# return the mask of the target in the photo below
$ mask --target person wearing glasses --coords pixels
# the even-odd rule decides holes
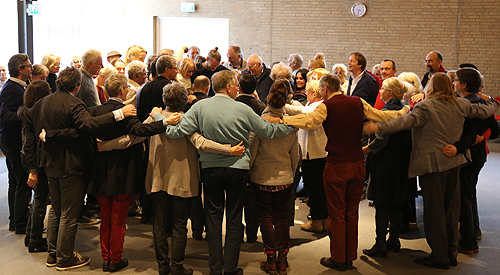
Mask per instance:
[[[194,81],[198,76],[203,75],[210,79],[216,73],[220,71],[227,70],[227,68],[221,65],[221,56],[218,51],[218,47],[213,48],[215,49],[210,50],[208,54],[205,62],[201,62],[196,64],[196,71],[192,74],[191,78],[191,82],[194,83]],[[209,96],[213,96],[216,94],[211,87],[209,92]]]
[[[22,123],[17,116],[17,112],[20,106],[23,105],[23,98],[27,84],[26,81],[32,77],[32,72],[33,68],[27,54],[16,54],[11,57],[8,63],[10,77],[4,84],[0,93],[0,148],[6,158],[6,162],[9,174],[8,200],[9,208],[9,230],[13,231],[17,234],[25,234],[28,216],[28,203],[31,197],[31,189],[27,184],[28,174],[21,164],[21,160],[20,153],[22,145],[21,131],[22,127]]]
[[[155,107],[166,108],[162,99],[163,87],[175,81],[178,72],[177,63],[174,57],[167,55],[162,55],[156,62],[156,68],[158,75],[154,80],[145,84],[142,89],[140,93],[140,97],[136,97],[137,103],[137,116],[141,122],[148,118],[150,111]]]
[[[247,63],[247,70],[244,71],[250,72],[256,79],[257,83],[256,89],[259,98],[263,103],[267,104],[267,96],[269,92],[270,88],[274,81],[270,77],[271,70],[265,66],[261,57],[254,54],[249,57]]]

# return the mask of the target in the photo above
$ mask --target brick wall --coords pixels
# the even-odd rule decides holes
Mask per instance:
[[[367,69],[385,58],[391,58],[397,63],[398,72],[411,71],[422,77],[425,71],[424,58],[429,51],[436,49],[442,53],[444,58],[443,65],[448,69],[456,69],[460,63],[467,62],[475,63],[484,74],[486,81],[486,87],[484,91],[492,95],[500,96],[496,88],[500,86],[500,7],[494,0],[458,0],[436,1],[427,0],[411,1],[389,0],[384,1],[368,0],[361,0],[367,7],[367,14],[361,18],[354,18],[350,12],[351,6],[357,1],[273,1],[269,0],[231,1],[212,0],[196,1],[196,12],[192,14],[180,13],[180,1],[140,0],[127,0],[124,11],[142,22],[145,37],[153,37],[153,16],[222,17],[229,18],[230,44],[240,45],[246,57],[255,53],[261,55],[267,64],[277,61],[286,61],[289,53],[296,52],[302,54],[306,63],[318,52],[324,52],[329,69],[335,63],[347,63],[350,52],[357,51],[364,53],[368,61]]]

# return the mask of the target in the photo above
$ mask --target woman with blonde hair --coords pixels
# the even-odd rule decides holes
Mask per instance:
[[[301,230],[318,233],[326,231],[326,220],[328,216],[325,193],[323,185],[323,173],[326,163],[327,152],[324,150],[327,142],[327,138],[322,125],[317,127],[309,130],[299,129],[297,134],[302,156],[302,178],[304,183],[304,187],[309,195],[309,203],[311,220],[300,226]],[[285,109],[288,115],[306,114],[315,110],[317,106],[324,101],[319,91],[319,80],[312,80],[306,83],[307,103],[304,107],[300,106],[298,107],[286,105]]]
[[[147,54],[147,51],[142,46],[134,45],[128,48],[125,55],[125,64],[127,65],[131,62],[135,60],[137,60],[143,62],[144,62]]]
[[[370,194],[376,209],[375,219],[376,227],[376,244],[370,249],[364,249],[363,253],[372,257],[385,257],[389,249],[397,253],[401,246],[399,238],[403,208],[407,205],[409,180],[407,176],[411,149],[411,136],[409,130],[404,130],[393,134],[381,136],[377,135],[367,146],[363,147],[363,153],[366,155],[371,152],[372,156],[371,167],[371,180],[368,193]],[[385,104],[382,111],[393,110],[399,110],[403,108],[402,97],[407,91],[407,86],[396,77],[391,77],[383,81],[382,87],[379,92],[381,99]],[[390,222],[389,239],[386,241],[387,230]]]
[[[459,190],[460,186],[459,177],[460,167],[468,161],[462,153],[449,157],[442,152],[443,146],[457,142],[462,135],[465,118],[477,118],[485,119],[494,114],[500,106],[498,101],[492,100],[486,105],[472,104],[466,99],[456,97],[452,90],[449,77],[443,73],[436,73],[428,84],[429,88],[427,98],[415,105],[413,112],[395,119],[379,123],[367,122],[365,126],[365,132],[372,133],[390,134],[403,130],[412,129],[413,142],[408,175],[409,178],[419,176],[419,183],[422,191],[424,204],[424,227],[427,241],[432,251],[429,257],[414,259],[419,264],[444,269],[457,265],[458,245],[458,221],[460,206]]]
[[[178,73],[176,77],[176,80],[183,86],[187,89],[188,94],[192,94],[194,90],[193,91],[193,86],[191,81],[191,77],[194,73],[196,70],[196,66],[193,61],[189,58],[184,58],[179,62],[178,67]]]
[[[309,60],[308,67],[309,70],[311,71],[318,68],[322,68],[324,69],[326,68],[325,55],[322,53],[317,53],[313,59]]]
[[[319,80],[323,76],[330,73],[329,71],[323,68],[317,68],[312,70],[311,70],[307,73],[307,77],[308,81],[315,80]]]
[[[422,91],[421,83],[419,77],[415,73],[411,72],[404,72],[400,74],[399,73],[398,78],[402,81],[404,81],[410,83],[414,88],[414,93],[415,95],[421,93]],[[403,98],[407,98],[407,97],[406,93]],[[407,101],[410,99],[406,99]]]
[[[48,83],[53,93],[57,90],[57,85],[56,83],[57,77],[56,73],[58,73],[60,69],[60,62],[61,58],[59,56],[51,54],[46,54],[43,58],[41,64],[45,66],[49,69],[49,74],[46,80]]]

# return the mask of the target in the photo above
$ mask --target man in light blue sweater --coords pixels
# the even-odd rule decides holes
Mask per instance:
[[[167,126],[166,135],[171,138],[178,138],[200,131],[204,137],[223,144],[229,143],[236,146],[242,140],[246,149],[243,156],[234,156],[209,153],[199,151],[201,166],[201,177],[204,184],[205,208],[207,216],[206,226],[209,249],[209,258],[210,274],[227,274],[243,274],[243,270],[237,267],[243,231],[242,223],[242,211],[245,195],[245,187],[248,181],[249,173],[250,148],[248,139],[250,132],[254,132],[258,135],[265,138],[283,137],[289,134],[295,128],[279,124],[272,124],[261,118],[249,107],[242,103],[235,101],[238,90],[238,81],[233,71],[222,71],[212,75],[212,82],[213,88],[216,93],[214,97],[200,101],[187,112],[176,126]],[[226,205],[226,237],[224,251],[222,245],[222,223],[224,211]]]

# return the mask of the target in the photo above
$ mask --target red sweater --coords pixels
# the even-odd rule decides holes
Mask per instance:
[[[327,117],[323,124],[324,129],[328,139],[325,150],[328,152],[327,161],[331,163],[346,163],[359,161],[364,159],[362,151],[362,146],[361,139],[363,127],[363,106],[359,97],[342,95],[337,95],[323,102],[327,108]]]

